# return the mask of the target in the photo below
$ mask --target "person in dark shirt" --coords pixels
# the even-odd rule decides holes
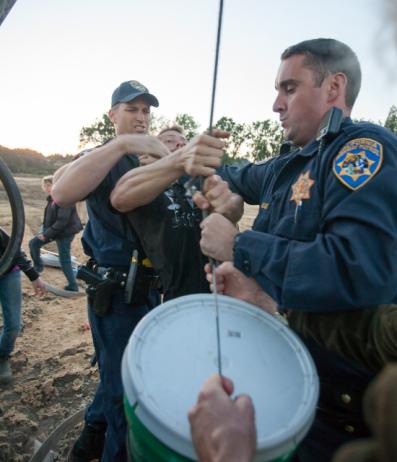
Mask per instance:
[[[82,228],[80,220],[75,207],[61,208],[56,204],[51,196],[52,182],[52,176],[45,176],[42,181],[42,189],[47,195],[47,204],[44,211],[44,218],[41,231],[29,241],[29,246],[32,259],[34,263],[35,270],[40,274],[43,270],[43,264],[40,257],[40,248],[54,240],[58,248],[60,265],[68,283],[63,289],[75,292],[79,290],[72,266],[71,257],[71,244],[75,236]]]
[[[39,275],[34,269],[21,248],[8,270],[0,277],[0,302],[2,307],[3,323],[3,327],[0,336],[0,385],[9,383],[12,379],[12,374],[10,362],[10,356],[14,348],[16,339],[22,327],[21,308],[22,298],[20,272],[22,270],[31,282],[36,294],[43,294],[45,291],[45,286]],[[9,236],[4,230],[0,229],[0,255],[3,254],[9,241]]]
[[[167,163],[166,169],[171,173],[171,178],[159,183],[160,178],[167,178],[160,161],[145,167],[138,168],[130,172],[128,182],[124,176],[118,182],[111,195],[111,204],[120,211],[130,210],[127,214],[128,220],[139,236],[143,247],[154,268],[159,272],[165,301],[184,295],[196,293],[207,293],[209,289],[204,270],[204,266],[209,260],[202,254],[199,243],[201,236],[200,224],[202,217],[201,211],[194,203],[190,193],[186,191],[186,186],[191,178],[184,169],[178,169],[178,150],[187,144],[182,128],[178,126],[165,127],[157,136],[174,155],[172,162]],[[141,174],[145,184],[140,183],[136,188],[131,182],[139,179]],[[145,190],[145,196],[141,195],[140,184]],[[140,198],[142,199],[141,206],[136,206]],[[150,195],[146,194],[147,188],[151,188]],[[144,174],[150,172],[150,179]],[[128,196],[124,195],[128,187]],[[200,186],[196,180],[196,187]],[[241,217],[237,214],[236,219]]]

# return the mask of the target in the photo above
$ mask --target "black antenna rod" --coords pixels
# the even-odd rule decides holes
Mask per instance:
[[[216,89],[218,69],[219,56],[220,44],[222,24],[223,12],[223,0],[220,0],[219,5],[218,25],[217,32],[216,50],[215,55],[214,71],[213,76],[212,92],[211,105],[210,116],[209,129],[209,133],[211,136],[212,131],[214,111],[215,101]]]

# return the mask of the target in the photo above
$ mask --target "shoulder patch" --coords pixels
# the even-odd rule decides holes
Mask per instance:
[[[377,141],[369,138],[358,138],[350,141],[341,148],[334,160],[333,171],[336,177],[346,186],[352,190],[357,190],[367,183],[379,170],[383,161],[383,145]]]

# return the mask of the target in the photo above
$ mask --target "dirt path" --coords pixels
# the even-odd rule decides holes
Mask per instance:
[[[55,427],[67,417],[85,405],[90,399],[97,383],[97,370],[89,365],[93,350],[90,331],[86,330],[87,322],[85,297],[69,299],[59,297],[49,293],[39,298],[35,296],[31,285],[26,277],[22,275],[23,299],[23,331],[17,341],[16,348],[12,357],[13,383],[0,389],[0,462],[28,461],[33,453],[33,440],[44,441]],[[27,177],[17,179],[25,204],[26,225],[23,248],[28,249],[28,241],[37,230],[41,222],[45,198],[40,189],[40,182],[38,178]],[[44,280],[60,288],[64,286],[66,282],[62,272],[58,269],[46,267],[42,276]],[[79,236],[72,243],[73,254],[80,261],[84,261]],[[3,200],[0,205],[2,225],[7,225],[10,219],[7,215],[8,204]],[[59,460],[64,460],[72,435],[61,444],[59,451]],[[56,251],[56,246],[48,246],[49,250]]]

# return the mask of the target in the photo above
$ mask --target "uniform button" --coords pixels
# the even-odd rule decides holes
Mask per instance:
[[[340,397],[341,401],[345,404],[349,404],[352,400],[351,396],[348,394],[342,394]]]
[[[249,260],[244,260],[243,263],[244,268],[245,272],[249,273],[250,271],[250,264]]]
[[[355,427],[351,425],[345,425],[344,429],[345,429],[346,432],[350,433],[354,433],[355,429]]]

